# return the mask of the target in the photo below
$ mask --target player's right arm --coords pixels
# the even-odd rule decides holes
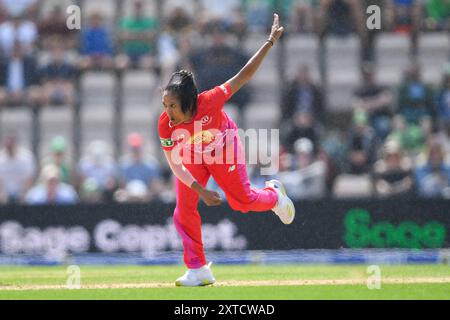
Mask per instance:
[[[209,206],[215,206],[221,203],[220,195],[216,192],[205,189],[202,185],[198,183],[189,171],[183,164],[180,154],[180,145],[172,139],[173,131],[169,124],[169,120],[165,112],[163,112],[160,117],[158,124],[158,132],[162,148],[167,161],[174,175],[184,184],[198,193],[205,203]]]
[[[269,51],[275,43],[281,36],[284,31],[284,27],[280,26],[279,22],[279,18],[278,14],[274,14],[274,19],[269,38],[266,42],[250,59],[247,63],[234,77],[227,81],[227,82],[231,88],[232,94],[234,94],[238,91],[251,79],[258,69],[267,55]]]
[[[175,176],[183,183],[198,193],[205,203],[209,206],[216,206],[221,204],[221,200],[220,196],[217,192],[208,190],[198,183],[189,171],[184,167],[182,163],[179,155],[179,151],[177,147],[170,150],[164,149],[164,153],[170,167]]]

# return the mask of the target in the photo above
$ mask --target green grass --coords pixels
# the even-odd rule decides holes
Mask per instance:
[[[369,290],[364,283],[368,277],[366,265],[339,266],[277,265],[263,266],[259,265],[245,266],[216,266],[212,268],[219,285],[221,281],[296,280],[328,280],[349,279],[362,280],[362,283],[353,285],[253,286],[226,287],[222,286],[195,288],[179,288],[175,287],[153,288],[97,289],[65,290],[67,289],[6,291],[1,288],[20,286],[65,285],[68,275],[65,267],[26,267],[6,266],[0,267],[0,299],[157,299],[192,300],[215,299],[219,300],[236,299],[258,299],[265,300],[288,299],[444,299],[450,299],[450,283],[434,283],[394,284],[382,283],[380,290]],[[180,266],[81,266],[81,279],[82,285],[112,284],[171,283],[184,272],[184,267]],[[380,266],[382,280],[393,278],[450,278],[450,266],[442,265],[409,265],[407,266]]]

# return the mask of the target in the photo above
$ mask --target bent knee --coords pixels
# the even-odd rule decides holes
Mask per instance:
[[[251,209],[253,201],[245,202],[239,200],[229,199],[229,201],[228,201],[231,208],[235,211],[237,211],[243,213],[247,213],[252,210]]]

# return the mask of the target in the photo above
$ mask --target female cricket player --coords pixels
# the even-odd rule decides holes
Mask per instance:
[[[265,188],[261,190],[252,188],[247,175],[245,163],[242,159],[243,149],[237,133],[237,126],[223,110],[224,103],[245,84],[251,79],[270,50],[283,33],[284,28],[280,26],[278,14],[274,14],[274,20],[269,38],[238,73],[225,83],[208,91],[198,94],[192,73],[184,70],[174,73],[162,94],[162,102],[164,109],[159,119],[158,128],[161,144],[170,167],[176,177],[176,206],[173,217],[176,228],[182,239],[184,251],[184,261],[188,268],[187,272],[175,281],[177,286],[201,286],[213,284],[215,280],[210,269],[210,264],[206,264],[201,235],[201,218],[197,208],[199,197],[209,206],[217,206],[222,202],[219,193],[204,188],[211,175],[225,194],[231,208],[244,213],[251,211],[262,212],[273,210],[284,224],[291,224],[295,216],[295,208],[292,202],[287,196],[283,185],[277,180],[268,181]]]

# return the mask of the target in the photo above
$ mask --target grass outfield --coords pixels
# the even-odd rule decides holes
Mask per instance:
[[[368,277],[367,266],[362,265],[342,266],[280,265],[264,265],[224,266],[214,265],[213,270],[218,283],[214,286],[197,288],[180,288],[173,285],[174,280],[184,272],[184,267],[180,266],[81,266],[81,289],[69,290],[65,287],[68,275],[66,267],[34,267],[0,266],[0,299],[148,299],[199,300],[256,299],[270,300],[283,299],[440,299],[450,299],[450,266],[440,265],[381,266],[382,285],[380,290],[368,290],[366,282]]]

